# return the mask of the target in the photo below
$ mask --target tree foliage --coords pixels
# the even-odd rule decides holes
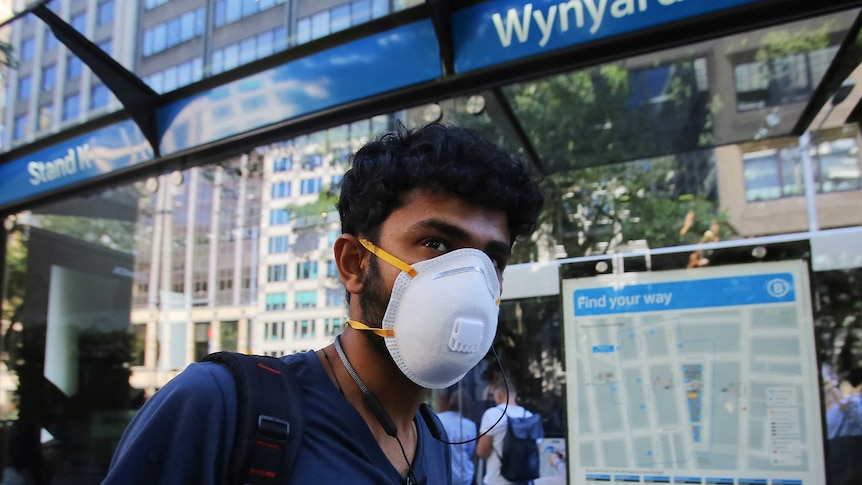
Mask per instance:
[[[731,233],[718,206],[714,162],[710,151],[702,149],[710,146],[714,101],[706,90],[698,87],[693,59],[683,59],[674,63],[633,69],[617,63],[571,72],[505,88],[506,97],[540,159],[546,205],[540,217],[540,228],[531,243],[515,245],[514,261],[534,261],[541,250],[557,255],[562,247],[568,257],[624,250],[628,242],[638,240],[652,248],[695,243],[717,222],[722,237]],[[459,113],[458,123],[479,128],[499,139],[501,135],[488,117],[477,117]],[[694,217],[683,232],[686,219]]]

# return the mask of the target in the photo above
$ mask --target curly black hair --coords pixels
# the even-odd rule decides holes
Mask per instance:
[[[353,155],[350,168],[343,178],[340,197],[337,205],[344,233],[375,238],[383,221],[403,203],[403,197],[415,188],[435,192],[448,192],[480,207],[499,209],[506,213],[511,240],[529,235],[536,229],[536,221],[543,204],[543,198],[536,178],[531,176],[524,165],[511,155],[473,130],[466,128],[433,123],[411,131],[401,125],[364,146]]]

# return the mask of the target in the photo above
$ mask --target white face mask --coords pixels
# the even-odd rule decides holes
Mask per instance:
[[[488,256],[480,250],[467,248],[455,250],[431,259],[409,265],[362,238],[361,243],[373,253],[402,271],[396,279],[382,324],[382,329],[371,328],[360,322],[347,320],[354,329],[372,331],[384,337],[388,350],[399,369],[412,381],[425,388],[440,389],[447,388],[458,381],[483,358],[492,345],[497,326],[501,288],[494,265]]]

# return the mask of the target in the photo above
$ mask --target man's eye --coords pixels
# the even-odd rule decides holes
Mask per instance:
[[[429,239],[422,244],[426,247],[437,250],[441,252],[448,252],[449,248],[447,244],[443,241],[438,239]]]

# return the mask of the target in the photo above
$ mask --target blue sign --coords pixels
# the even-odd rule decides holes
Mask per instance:
[[[519,0],[498,0],[479,4],[455,12],[452,16],[456,73],[462,73],[517,59],[636,31],[680,20],[691,18],[737,6],[753,3],[759,0],[540,0],[530,2]]]
[[[36,195],[47,193],[57,189],[136,165],[153,159],[153,151],[150,145],[134,122],[129,119],[72,139],[10,162],[0,165],[0,208]]]
[[[157,122],[161,140],[161,152],[166,155],[292,118],[403,87],[432,80],[443,75],[436,37],[431,20],[424,20],[342,45],[285,64],[170,104],[158,110]]]
[[[794,277],[789,273],[776,273],[774,274],[748,275],[672,282],[628,285],[618,287],[605,287],[576,290],[573,294],[575,317],[587,316],[718,307],[792,302],[796,300]]]

